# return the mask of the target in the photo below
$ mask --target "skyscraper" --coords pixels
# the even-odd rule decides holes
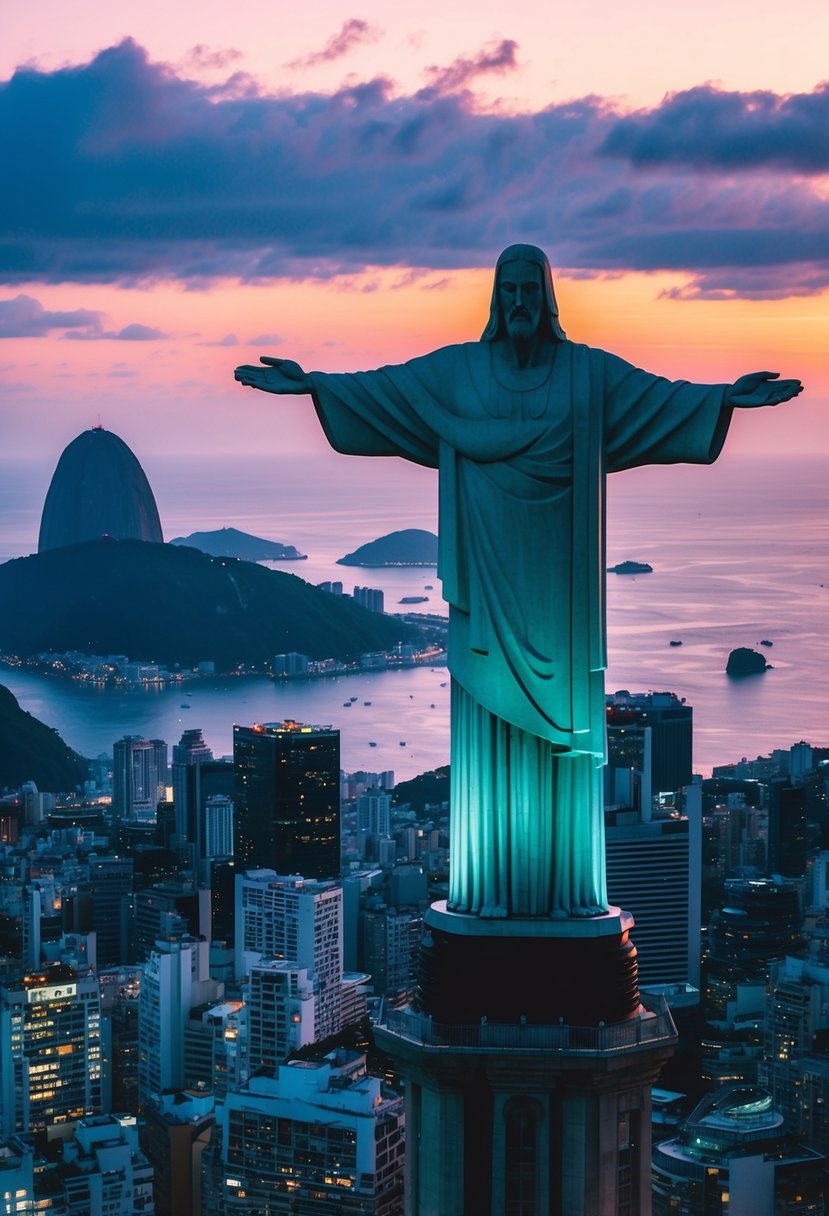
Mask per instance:
[[[126,736],[113,745],[113,775],[112,808],[114,820],[147,822],[155,819],[158,803],[164,796],[167,772],[167,744],[161,740],[148,740],[139,736]]]
[[[20,983],[0,986],[0,1135],[9,1136],[18,1131],[36,1131],[101,1112],[101,1020],[98,981],[94,975],[76,973],[72,967],[59,964],[26,975]]]
[[[605,772],[605,818],[608,897],[611,903],[629,910],[634,915],[640,985],[700,985],[702,825],[701,791],[692,785],[692,708],[670,692],[632,694],[625,691],[607,697],[608,763]]]
[[[650,821],[654,800],[661,792],[675,792],[691,783],[692,777],[693,710],[670,691],[633,694],[624,690],[607,697],[608,761],[605,770],[605,802],[609,805],[625,805],[638,812],[643,822]]]
[[[91,926],[97,934],[97,960],[99,968],[115,966],[125,961],[127,956],[126,941],[126,911],[123,905],[125,898],[131,895],[133,884],[133,858],[110,857],[91,857],[88,863],[89,873],[89,895],[91,907]]]
[[[196,728],[184,731],[178,744],[173,745],[171,776],[176,819],[176,831],[179,845],[188,840],[192,842],[196,837],[197,810],[195,784],[190,769],[213,759],[213,753],[204,740],[201,728]]]
[[[235,858],[240,868],[269,867],[282,874],[301,874],[308,878],[330,879],[340,874],[340,818],[339,797],[340,735],[334,728],[304,725],[288,719],[281,723],[234,727],[234,761],[237,797]]]

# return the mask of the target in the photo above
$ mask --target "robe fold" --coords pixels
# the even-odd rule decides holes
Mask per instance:
[[[605,536],[604,489],[606,473],[651,463],[712,462],[719,454],[729,422],[725,385],[704,386],[664,380],[605,352],[565,341],[555,344],[553,363],[506,377],[500,372],[491,341],[450,346],[404,364],[359,373],[310,373],[314,402],[326,435],[336,451],[362,455],[396,455],[439,470],[439,574],[450,613],[448,663],[453,682],[451,907],[488,915],[552,915],[604,904],[602,809],[582,806],[602,796],[594,774],[605,758]],[[590,841],[572,835],[581,807]]]

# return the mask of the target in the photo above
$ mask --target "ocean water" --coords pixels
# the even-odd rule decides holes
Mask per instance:
[[[609,690],[672,690],[694,706],[696,769],[701,770],[796,741],[829,744],[829,491],[822,459],[752,460],[725,455],[712,467],[679,466],[636,470],[610,478],[608,497],[608,565],[630,558],[651,563],[653,574],[608,577]],[[56,728],[70,745],[86,755],[100,754],[125,732],[152,735],[176,742],[182,729],[200,726],[217,755],[230,752],[233,723],[290,717],[341,728],[345,768],[393,769],[402,779],[448,760],[448,675],[438,667],[277,686],[264,679],[203,681],[163,692],[98,692],[7,668],[0,677],[28,710]],[[309,559],[278,566],[312,582],[340,578],[349,592],[355,583],[383,588],[389,612],[404,595],[428,595],[423,611],[446,612],[435,570],[377,571],[338,566],[335,560],[364,542],[401,527],[436,529],[437,475],[399,460],[344,458],[328,452],[310,459],[148,457],[142,460],[156,497],[166,538],[228,525],[297,546]],[[0,460],[0,562],[36,551],[40,513],[53,466]],[[728,653],[735,646],[757,647],[762,638],[774,643],[765,653],[774,670],[736,681],[723,674]],[[503,554],[504,577],[509,577],[510,554]]]

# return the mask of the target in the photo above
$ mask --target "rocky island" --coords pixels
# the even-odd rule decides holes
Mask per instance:
[[[266,560],[307,560],[307,555],[301,553],[293,546],[255,536],[231,527],[225,527],[220,529],[193,533],[185,537],[174,538],[169,543],[173,545],[190,547],[214,557],[229,557],[254,562]]]
[[[742,647],[731,650],[726,667],[726,674],[733,676],[743,676],[761,673],[771,668],[762,654],[748,647]]]
[[[616,574],[627,575],[653,572],[653,567],[649,564],[630,560],[626,560],[612,567],[608,567],[607,572]]]
[[[365,567],[436,566],[438,554],[438,537],[433,533],[420,529],[405,529],[393,532],[361,546],[352,553],[338,559],[338,564]]]

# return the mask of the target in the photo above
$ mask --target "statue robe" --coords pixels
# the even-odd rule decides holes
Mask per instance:
[[[486,915],[552,915],[605,906],[603,824],[598,769],[605,759],[605,550],[604,483],[606,473],[651,463],[712,462],[720,452],[731,412],[724,405],[726,386],[699,386],[655,377],[606,352],[567,342],[555,344],[552,365],[529,368],[501,382],[492,342],[449,346],[403,365],[350,374],[312,373],[313,399],[327,437],[336,451],[364,455],[397,455],[440,470],[439,573],[450,612],[448,664],[452,678],[452,833],[450,907]]]

